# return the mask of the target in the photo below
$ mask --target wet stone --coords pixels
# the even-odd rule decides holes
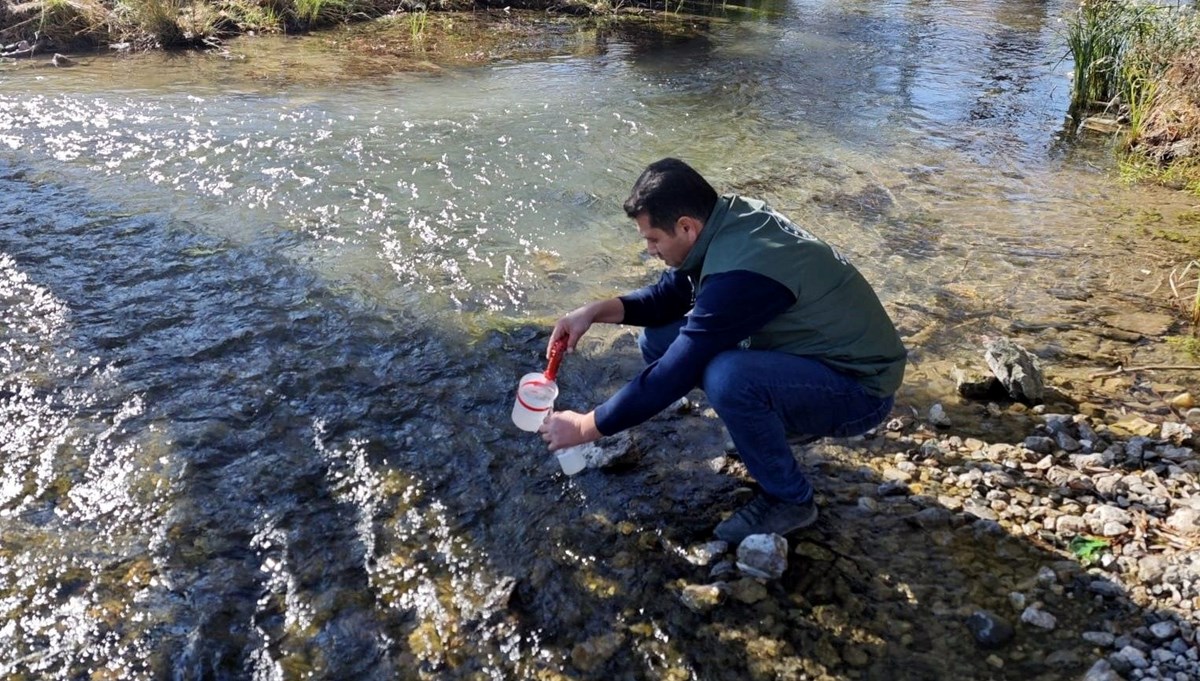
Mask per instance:
[[[583,671],[591,671],[602,665],[615,654],[624,642],[624,635],[617,632],[610,633],[594,637],[574,646],[571,652],[571,661],[574,666]]]
[[[852,667],[861,668],[868,666],[870,663],[870,658],[868,654],[861,646],[855,645],[848,645],[843,649],[841,657],[844,661]]]
[[[997,649],[1008,643],[1013,637],[1015,632],[1012,626],[1002,618],[987,610],[979,610],[966,619],[966,625],[978,645],[985,649]]]
[[[689,563],[699,566],[706,566],[712,564],[716,558],[725,553],[728,549],[728,545],[725,541],[714,540],[703,544],[692,547],[687,554],[687,559]]]
[[[921,510],[912,516],[915,522],[921,527],[926,529],[930,529],[947,526],[951,520],[951,513],[944,508],[934,507],[930,507]]]
[[[953,425],[951,420],[947,414],[944,407],[939,403],[930,406],[927,418],[930,424],[939,428],[948,428]]]
[[[1079,656],[1075,651],[1066,649],[1053,652],[1045,658],[1044,664],[1052,668],[1061,669],[1069,668],[1078,665],[1079,661]]]
[[[963,397],[974,400],[984,400],[1004,395],[1005,391],[999,380],[994,376],[978,371],[956,368],[951,372],[956,383],[956,392]]]
[[[680,596],[684,605],[694,612],[701,613],[707,612],[722,602],[725,594],[721,584],[707,584],[703,585],[685,585]]]
[[[736,563],[732,560],[722,560],[713,565],[709,573],[709,578],[719,579],[735,575],[737,572]]]
[[[1053,615],[1047,612],[1040,610],[1034,606],[1029,606],[1022,612],[1021,621],[1036,627],[1048,630],[1053,630],[1057,625],[1057,620]]]
[[[786,539],[776,534],[749,535],[742,541],[737,550],[737,567],[745,574],[766,579],[776,579],[782,576],[787,567],[788,544]]]
[[[729,583],[727,589],[729,596],[733,599],[746,604],[754,604],[767,598],[768,592],[765,586],[755,579],[749,578],[743,578]]]
[[[823,562],[832,562],[835,558],[835,554],[826,548],[811,542],[799,542],[794,550],[794,554],[800,556],[816,561]]]

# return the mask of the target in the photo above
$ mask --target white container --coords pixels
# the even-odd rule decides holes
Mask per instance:
[[[549,415],[554,401],[558,394],[556,382],[547,379],[542,372],[528,373],[520,379],[512,412],[512,420],[517,427],[528,432],[536,432]]]
[[[586,458],[583,453],[583,446],[576,446],[560,450],[556,453],[556,457],[564,473],[569,476],[573,476],[586,468],[587,463]]]

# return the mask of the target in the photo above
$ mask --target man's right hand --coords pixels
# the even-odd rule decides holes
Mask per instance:
[[[588,304],[576,309],[559,319],[556,323],[547,344],[546,356],[549,357],[550,349],[559,338],[565,336],[567,340],[567,352],[573,352],[579,340],[590,328],[592,324],[597,322],[608,323],[620,323],[624,317],[624,306],[618,297]]]

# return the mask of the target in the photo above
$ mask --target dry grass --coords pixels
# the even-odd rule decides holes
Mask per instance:
[[[300,30],[378,17],[396,10],[401,0],[38,0],[13,4],[0,0],[0,33],[8,39],[22,38],[31,39],[36,30],[55,48],[83,43],[100,44],[131,42],[143,47],[165,47],[202,44],[208,39],[247,31]]]
[[[1133,145],[1135,150],[1162,164],[1200,157],[1200,64],[1196,63],[1200,56],[1200,51],[1194,51],[1175,58],[1159,83],[1159,93],[1146,115],[1138,141]]]

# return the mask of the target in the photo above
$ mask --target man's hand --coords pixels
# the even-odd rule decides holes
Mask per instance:
[[[571,411],[553,412],[545,422],[540,426],[539,431],[544,441],[548,443],[549,450],[553,451],[597,440],[601,435],[595,425],[594,411],[584,415]]]
[[[557,321],[551,334],[547,346],[547,357],[549,357],[550,350],[558,339],[565,336],[568,340],[567,351],[573,352],[579,340],[590,328],[593,323],[620,323],[624,316],[624,307],[622,302],[616,298],[588,304],[574,310],[564,316]]]

